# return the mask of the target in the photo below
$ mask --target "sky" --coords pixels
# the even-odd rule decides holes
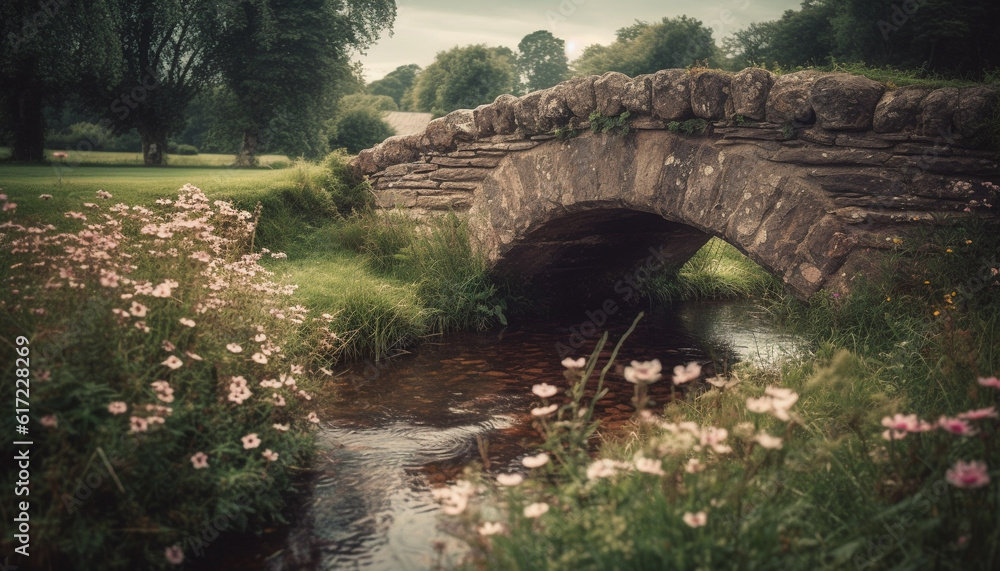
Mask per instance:
[[[529,33],[539,30],[547,30],[565,41],[568,58],[572,61],[591,43],[610,44],[616,30],[640,20],[654,22],[666,17],[685,15],[698,19],[712,30],[716,42],[753,22],[778,19],[785,10],[800,8],[801,0],[492,0],[397,0],[397,13],[392,36],[385,35],[363,55],[358,56],[365,68],[366,81],[379,79],[398,66],[414,63],[424,67],[432,62],[437,53],[457,46],[484,43],[491,46],[506,46],[515,51],[520,40]]]

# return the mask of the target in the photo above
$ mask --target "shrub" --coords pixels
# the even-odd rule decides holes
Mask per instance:
[[[381,118],[380,112],[365,108],[346,111],[337,121],[335,125],[335,135],[330,141],[331,148],[346,148],[349,153],[355,154],[364,149],[369,148],[381,142],[394,134],[392,127]]]
[[[356,176],[350,169],[348,165],[348,155],[341,149],[328,154],[322,163],[323,173],[320,184],[329,194],[336,210],[343,218],[353,213],[365,211],[374,205],[374,195],[368,182]]]
[[[168,145],[168,153],[179,155],[194,156],[199,154],[198,148],[192,145],[186,144],[179,144],[171,142]]]

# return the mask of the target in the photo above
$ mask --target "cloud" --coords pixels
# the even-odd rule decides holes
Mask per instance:
[[[670,2],[643,0],[508,0],[501,2],[476,2],[464,0],[397,0],[398,12],[392,37],[386,35],[360,58],[364,66],[367,81],[378,79],[399,66],[414,63],[423,67],[431,63],[437,53],[456,46],[482,43],[493,46],[503,45],[515,50],[524,36],[537,30],[548,30],[577,49],[574,57],[586,46],[595,43],[607,44],[613,41],[617,29],[633,24],[636,20],[657,21],[664,17],[687,15],[698,19],[712,29],[716,42],[753,22],[778,19],[785,10],[798,8],[801,0],[674,0]]]

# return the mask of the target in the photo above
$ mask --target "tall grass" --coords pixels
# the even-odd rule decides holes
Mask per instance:
[[[668,268],[653,275],[644,286],[646,295],[659,302],[669,303],[680,300],[737,299],[776,297],[781,293],[782,286],[779,280],[745,256],[735,247],[720,239],[713,237],[680,268]]]

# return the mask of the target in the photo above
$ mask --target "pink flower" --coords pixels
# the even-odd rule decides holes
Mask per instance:
[[[133,301],[129,310],[131,314],[137,317],[144,317],[148,311],[147,307],[137,302]]]
[[[256,433],[251,433],[241,438],[243,445],[244,449],[249,449],[256,448],[260,445],[261,441]]]
[[[478,527],[477,530],[479,534],[485,537],[488,536],[503,532],[504,528],[503,524],[498,522],[484,522],[484,524]]]
[[[675,366],[673,374],[673,382],[678,385],[683,384],[696,379],[701,375],[701,366],[696,362],[691,362],[684,366]]]
[[[1000,381],[997,377],[993,376],[988,378],[978,378],[978,383],[982,386],[990,387],[1000,389]]]
[[[701,527],[707,524],[707,514],[703,510],[696,513],[686,512],[682,515],[682,520],[688,525],[693,528]]]
[[[975,420],[989,418],[998,418],[998,416],[995,405],[987,408],[972,410],[958,414],[958,418],[962,419]]]
[[[109,403],[108,408],[109,413],[116,415],[124,413],[127,411],[127,404],[122,401],[116,401]]]
[[[289,430],[290,426],[289,424],[284,424],[277,423],[273,424],[273,428],[274,428],[280,432],[285,432]]]
[[[49,414],[41,417],[40,421],[43,426],[51,428],[54,428],[58,426],[58,420],[55,414]]]
[[[559,405],[555,404],[551,404],[551,405],[544,407],[533,408],[531,411],[532,416],[538,417],[542,417],[547,416],[553,413],[557,410]]]
[[[50,194],[42,194],[38,196],[40,197],[39,198],[46,201],[52,199],[52,195]]]
[[[177,357],[172,355],[164,361],[161,364],[175,370],[181,367],[184,363]]]
[[[989,484],[990,480],[985,462],[979,461],[974,461],[970,462],[958,461],[953,467],[946,472],[946,480],[953,485],[960,488],[978,488]]]
[[[666,474],[662,468],[661,460],[653,459],[640,456],[634,460],[635,466],[638,471],[659,476],[665,476]]]
[[[548,398],[553,396],[557,394],[558,390],[555,386],[549,385],[546,382],[541,384],[537,384],[532,387],[532,393],[541,398]]]
[[[58,159],[64,159],[68,157],[68,154],[64,152],[53,152],[52,157]]]
[[[130,432],[143,432],[148,430],[148,423],[145,419],[140,417],[132,416],[130,419],[131,426],[130,427]]]
[[[316,414],[315,412],[310,412],[307,418],[308,421],[313,423],[317,423],[317,425],[320,421],[320,420]]]
[[[754,439],[759,445],[766,449],[778,449],[782,448],[782,443],[783,439],[780,437],[775,437],[761,431]]]
[[[192,328],[196,326],[196,322],[194,320],[187,318],[180,318],[179,321],[181,324],[186,326]]]
[[[261,455],[270,462],[273,462],[277,460],[279,456],[279,454],[269,449],[264,450]]]
[[[567,358],[563,359],[561,363],[565,368],[570,369],[582,369],[586,365],[587,359],[582,357],[577,359]]]
[[[243,350],[241,346],[235,343],[230,343],[226,345],[226,349],[233,353],[239,353]]]
[[[938,427],[953,434],[964,436],[970,436],[976,434],[977,430],[972,427],[966,420],[941,416],[938,421]]]
[[[200,451],[191,456],[190,460],[192,464],[194,469],[200,469],[208,467],[207,459],[207,455]]]
[[[626,366],[624,370],[624,376],[626,381],[634,384],[643,383],[651,384],[656,382],[662,378],[662,367],[659,359],[653,359],[655,360],[642,362],[638,361],[632,361],[630,366]]]
[[[523,513],[525,517],[534,519],[543,515],[549,511],[550,507],[546,502],[539,502],[528,505],[524,508]]]
[[[522,459],[522,463],[525,467],[530,468],[537,468],[545,465],[550,460],[549,456],[545,453],[541,453],[535,456],[527,456]]]
[[[180,565],[184,560],[184,554],[181,546],[176,544],[165,548],[165,556],[168,562],[175,565]]]
[[[283,396],[274,393],[272,396],[274,400],[275,405],[281,407],[285,406],[286,402]]]
[[[265,364],[269,361],[267,357],[261,353],[254,353],[251,358],[255,362],[261,364]]]
[[[524,480],[523,475],[515,473],[509,474],[503,473],[497,475],[496,478],[498,484],[509,487],[514,486],[520,485]]]

